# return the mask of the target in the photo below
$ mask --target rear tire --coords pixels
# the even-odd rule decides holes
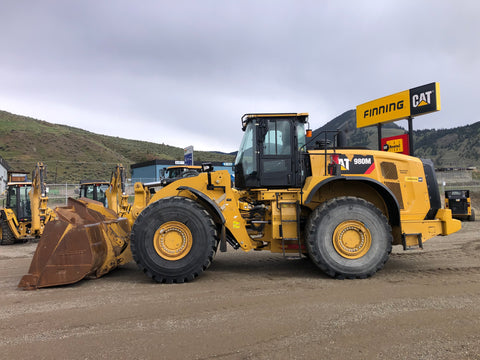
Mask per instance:
[[[169,197],[155,202],[143,210],[136,220],[132,229],[131,238],[131,248],[133,257],[139,267],[148,276],[160,283],[181,283],[192,280],[209,267],[216,251],[218,241],[214,222],[206,210],[193,200],[183,197]]]
[[[10,228],[8,223],[5,219],[4,213],[2,211],[2,217],[0,218],[1,234],[0,245],[11,245],[15,243],[16,239]]]
[[[471,215],[469,217],[469,221],[475,221],[475,212],[473,208],[471,210]]]
[[[326,202],[313,211],[307,225],[307,249],[313,262],[329,276],[337,278],[367,278],[382,268],[387,260],[392,249],[392,231],[387,219],[381,211],[372,204],[362,199],[354,197],[340,197]]]

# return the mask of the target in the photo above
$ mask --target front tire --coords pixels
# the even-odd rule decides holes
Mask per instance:
[[[143,210],[136,220],[132,229],[131,238],[131,248],[133,257],[139,267],[149,277],[160,283],[181,283],[192,280],[208,268],[212,261],[217,248],[217,235],[214,222],[206,210],[193,200],[183,197],[170,197],[164,199],[160,199]]]
[[[354,197],[340,197],[331,200],[321,205],[313,211],[307,224],[307,248],[313,262],[329,276],[337,278],[367,278],[382,268],[387,260],[392,249],[392,231],[387,219],[381,211],[372,204],[362,199]]]

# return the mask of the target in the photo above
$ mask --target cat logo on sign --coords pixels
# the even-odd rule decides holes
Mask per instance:
[[[438,83],[432,83],[415,88],[410,90],[410,112],[411,116],[423,114],[432,112],[440,110],[439,85]]]

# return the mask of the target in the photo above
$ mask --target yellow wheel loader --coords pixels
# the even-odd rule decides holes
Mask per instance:
[[[233,186],[228,170],[214,171],[206,163],[198,176],[180,179],[152,193],[140,184],[135,184],[135,202],[123,215],[131,228],[129,236],[129,248],[139,268],[150,278],[160,283],[180,283],[193,280],[209,267],[217,250],[226,251],[228,244],[235,249],[249,250],[263,250],[290,255],[307,256],[323,271],[333,278],[367,278],[382,268],[388,259],[393,245],[401,245],[406,249],[413,247],[423,248],[424,242],[437,235],[448,235],[460,229],[460,221],[452,219],[451,210],[441,209],[441,202],[432,162],[396,153],[347,148],[338,141],[319,141],[319,149],[308,150],[305,128],[309,114],[286,114],[247,114],[242,117],[243,139],[235,161],[235,182]],[[59,278],[70,269],[71,263],[62,254],[50,254]],[[20,283],[19,287],[32,288],[61,284],[63,282],[40,282],[30,279]],[[102,244],[107,244],[112,236],[104,231]],[[56,240],[61,243],[61,231]],[[83,204],[90,210],[90,203]]]
[[[26,173],[12,172],[8,173],[7,193],[3,208],[0,209],[0,245],[9,245],[19,241],[24,241],[30,238],[39,238],[43,231],[45,225],[52,217],[53,211],[47,207],[48,198],[46,190],[45,180],[46,176],[46,167],[41,163],[38,162],[32,173],[32,181],[28,181]]]

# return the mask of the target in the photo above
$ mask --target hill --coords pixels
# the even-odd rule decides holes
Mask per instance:
[[[109,180],[110,175],[116,164],[120,163],[128,168],[132,164],[155,159],[182,160],[184,155],[184,149],[167,145],[96,134],[77,128],[63,125],[53,124],[44,121],[0,111],[0,154],[8,163],[13,170],[30,172],[38,161],[43,161],[47,166],[48,171],[47,182],[52,183],[78,182],[83,179],[102,179]],[[234,155],[214,152],[195,151],[195,160],[202,161],[233,161]]]
[[[330,121],[321,127],[313,131],[313,136],[314,138],[323,131],[333,132],[328,134],[328,140],[333,141],[333,135],[338,129],[343,130],[346,136],[346,142],[349,147],[364,147],[372,149],[378,149],[378,143],[377,128],[375,127],[362,128],[358,129],[356,127],[356,110],[349,110]],[[382,136],[386,137],[398,135],[405,133],[405,130],[393,123],[388,123],[383,126],[382,131]]]

